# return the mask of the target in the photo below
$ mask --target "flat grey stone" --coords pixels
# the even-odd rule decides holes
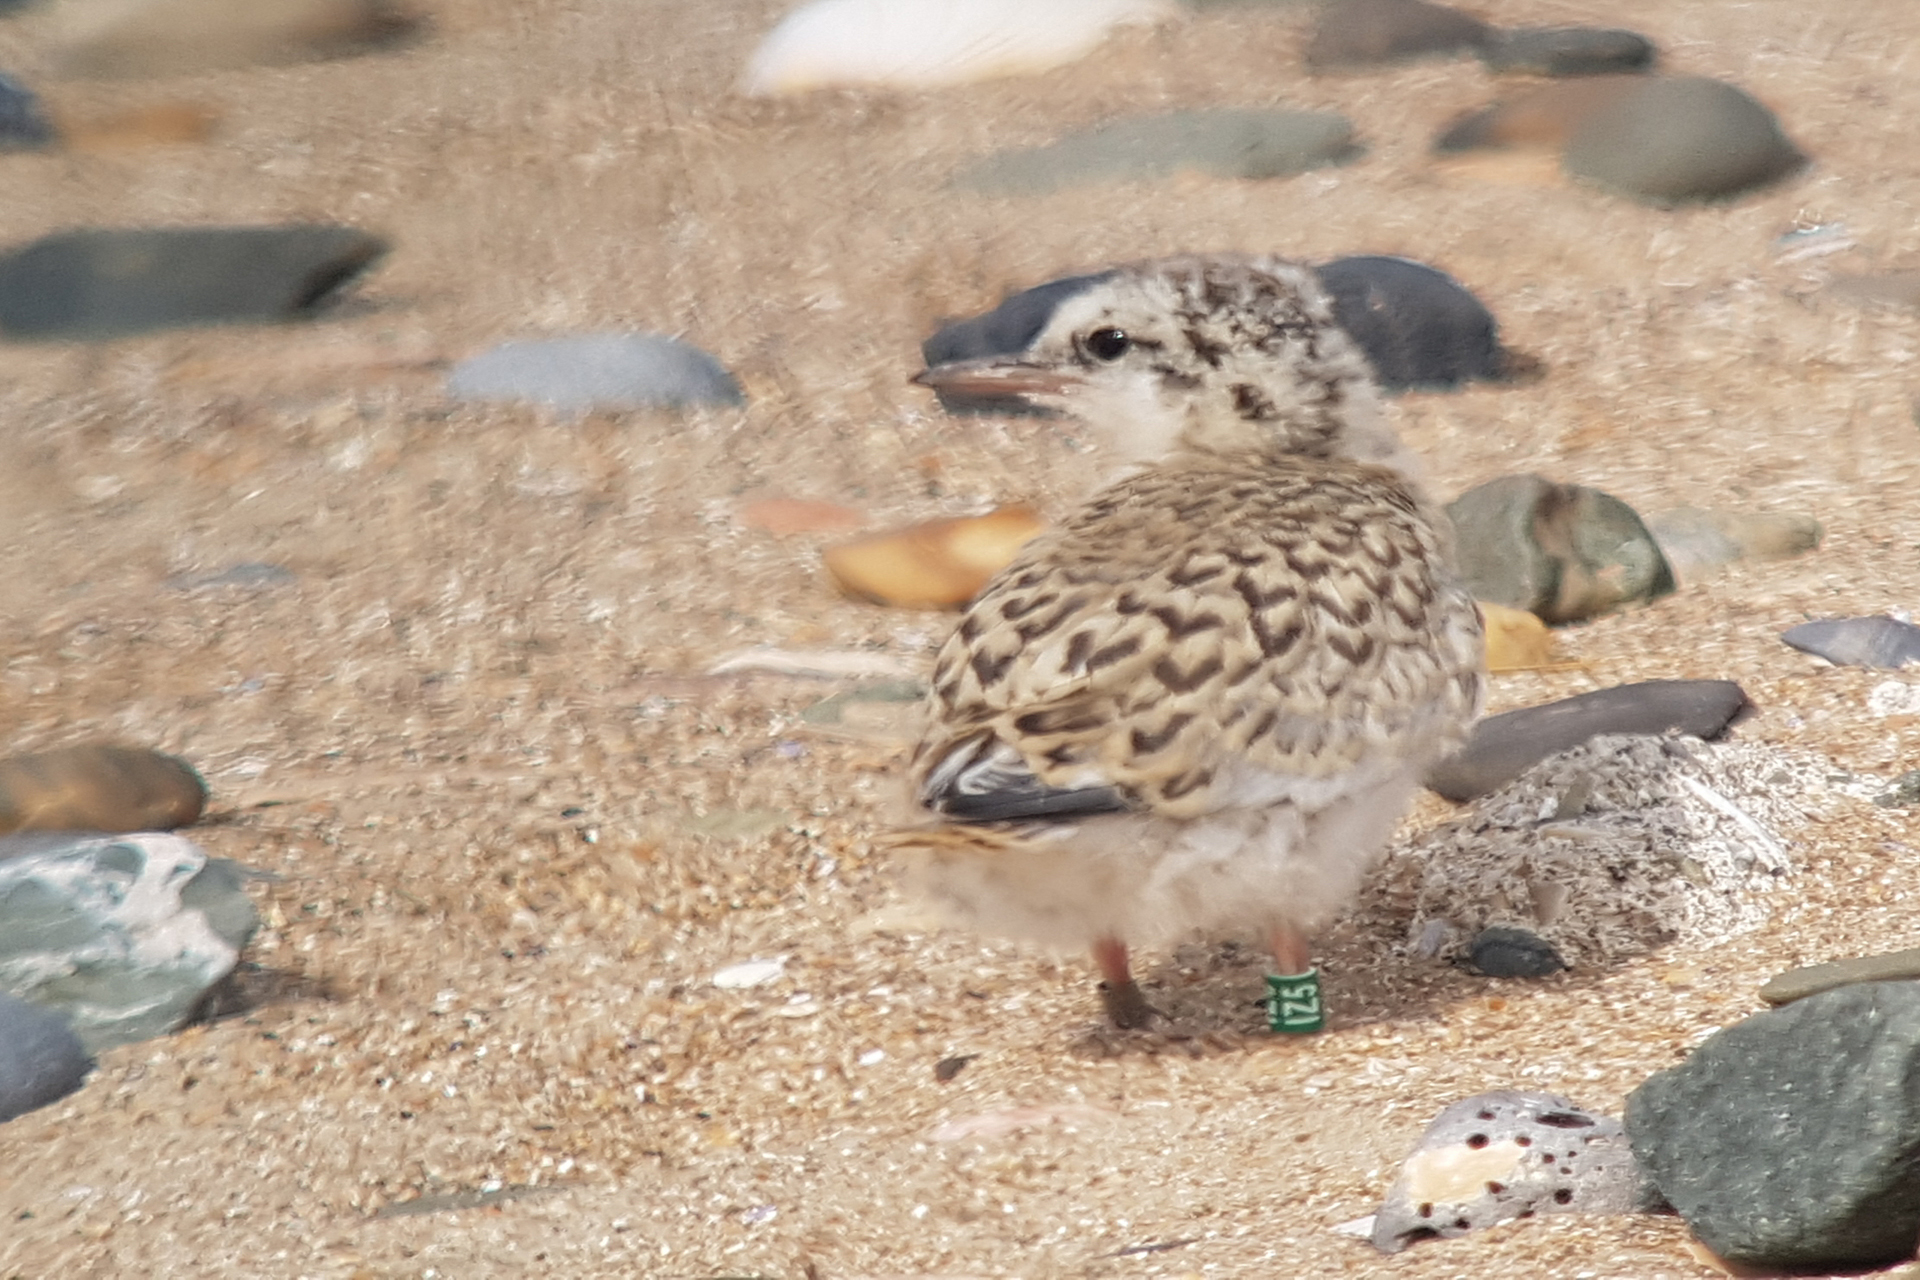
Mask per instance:
[[[1779,1006],[1845,986],[1866,982],[1920,979],[1920,948],[1850,959],[1796,969],[1778,975],[1762,986],[1758,994],[1768,1005]]]
[[[0,258],[0,334],[16,339],[104,339],[166,328],[235,323],[276,323],[308,318],[339,289],[370,266],[387,251],[384,240],[353,228],[327,225],[80,230],[47,236]]]
[[[1782,513],[1725,512],[1683,507],[1651,517],[1646,524],[1680,583],[1694,581],[1716,569],[1740,560],[1768,561],[1790,558],[1817,548],[1825,532],[1813,517]]]
[[[1598,616],[1627,604],[1655,599],[1677,589],[1673,574],[1654,538],[1634,511],[1621,500],[1586,486],[1557,484],[1532,473],[1498,478],[1470,489],[1446,507],[1457,535],[1456,554],[1461,576],[1477,599],[1530,611],[1550,623],[1566,623]]]
[[[1422,1239],[1456,1237],[1503,1221],[1555,1212],[1622,1213],[1647,1211],[1659,1201],[1640,1173],[1619,1120],[1587,1110],[1559,1095],[1500,1089],[1458,1101],[1445,1108],[1424,1133],[1375,1216],[1371,1240],[1380,1251],[1395,1253]]]
[[[1459,10],[1421,0],[1329,0],[1322,7],[1303,56],[1309,68],[1363,66],[1474,50],[1496,38],[1496,30],[1481,20]]]
[[[1913,1256],[1920,1229],[1920,1117],[1920,983],[1878,982],[1846,986],[1754,1015],[1707,1038],[1681,1065],[1653,1075],[1628,1097],[1625,1120],[1633,1152],[1655,1186],[1709,1249],[1728,1262],[1749,1267],[1833,1270],[1889,1263]]]
[[[1485,718],[1476,725],[1465,748],[1430,769],[1425,785],[1446,798],[1460,803],[1494,792],[1540,761],[1605,734],[1659,734],[1675,732],[1709,740],[1717,737],[1750,705],[1742,689],[1732,681],[1700,680],[1661,680],[1618,686]]]
[[[1790,646],[1840,665],[1888,669],[1897,669],[1920,660],[1920,627],[1885,616],[1873,616],[1842,619],[1823,619],[1800,624],[1782,634],[1781,640]]]
[[[1507,978],[1543,978],[1569,968],[1566,962],[1549,942],[1528,930],[1503,926],[1494,926],[1484,929],[1472,939],[1468,951],[1468,964],[1484,976]]]
[[[64,1097],[79,1089],[95,1063],[62,1015],[0,992],[0,1123]]]
[[[1773,182],[1802,168],[1807,158],[1788,140],[1774,114],[1738,87],[1705,77],[1652,77],[1591,113],[1572,133],[1562,162],[1570,174],[1642,200],[1664,204],[1725,198]]]
[[[258,919],[232,864],[211,860],[195,845],[179,836],[146,833],[121,836],[19,836],[0,840],[0,989],[62,1013],[91,1052],[160,1035],[182,1026],[210,988],[232,970]]]
[[[1047,146],[1000,152],[963,168],[953,179],[955,187],[995,196],[1040,196],[1062,188],[1094,183],[1162,180],[1186,169],[1233,180],[1281,177],[1349,160],[1358,154],[1351,122],[1336,113],[1281,110],[1187,110],[1125,119],[1067,136]]]
[[[186,592],[220,590],[256,591],[294,584],[298,579],[292,571],[270,562],[239,562],[223,570],[204,574],[183,574],[170,576],[165,583],[172,589]]]
[[[1443,272],[1420,262],[1392,256],[1364,255],[1332,260],[1316,270],[1333,299],[1338,322],[1363,346],[1384,390],[1452,389],[1471,379],[1502,381],[1534,376],[1539,368],[1537,361],[1501,347],[1495,316],[1471,291]]]
[[[738,383],[718,361],[695,346],[670,337],[646,333],[600,333],[508,342],[458,364],[448,377],[448,393],[460,399],[536,402],[575,412],[711,405],[739,405],[744,399]]]
[[[1652,67],[1657,53],[1651,41],[1635,32],[1621,29],[1567,27],[1563,28],[1519,28],[1506,30],[1480,47],[1479,54],[1487,69],[1497,74],[1527,74],[1558,77],[1645,71]]]
[[[56,139],[54,130],[46,118],[36,95],[9,77],[0,74],[0,151],[41,149],[52,145]]]

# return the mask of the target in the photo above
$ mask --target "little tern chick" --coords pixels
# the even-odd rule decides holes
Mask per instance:
[[[912,760],[912,784],[929,823],[896,839],[915,853],[925,890],[985,931],[1093,949],[1106,1013],[1116,1027],[1141,1028],[1156,1015],[1131,975],[1128,948],[1199,930],[1261,934],[1284,975],[1312,976],[1309,937],[1355,896],[1429,765],[1461,743],[1482,699],[1482,650],[1477,607],[1449,570],[1447,539],[1386,419],[1368,366],[1309,267],[1270,257],[1189,256],[1126,267],[1061,303],[1027,351],[928,368],[917,381],[959,394],[1015,393],[1080,417],[1132,470],[1033,542],[975,598],[935,661],[928,728]]]

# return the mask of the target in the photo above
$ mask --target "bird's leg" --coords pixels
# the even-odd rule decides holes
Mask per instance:
[[[1149,1005],[1131,975],[1128,952],[1125,943],[1113,938],[1101,938],[1095,942],[1093,949],[1094,957],[1102,978],[1100,989],[1103,1004],[1110,1022],[1117,1028],[1129,1030],[1145,1027],[1158,1013]]]
[[[1290,924],[1280,924],[1269,931],[1269,944],[1279,972],[1268,977],[1268,1015],[1270,1030],[1294,1034],[1317,1032],[1325,1026],[1324,1006],[1321,997],[1318,971],[1312,966],[1310,946],[1305,936]]]

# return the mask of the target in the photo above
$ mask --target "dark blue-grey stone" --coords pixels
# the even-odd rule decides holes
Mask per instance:
[[[231,972],[258,919],[232,864],[210,859],[196,845],[176,835],[146,833],[120,836],[64,835],[19,836],[0,840],[0,989],[63,1013],[90,1051],[162,1035],[186,1023],[212,987]]]
[[[1267,179],[1346,162],[1359,154],[1350,120],[1335,113],[1270,109],[1209,109],[1182,111],[1119,120],[1067,136],[1045,146],[999,152],[966,166],[952,180],[958,188],[999,196],[1040,196],[1065,187],[1094,183],[1162,180],[1187,170],[1230,179]]]
[[[1476,971],[1486,976],[1508,978],[1542,978],[1567,969],[1568,965],[1551,943],[1527,930],[1501,926],[1493,926],[1482,930],[1470,943],[1467,962]]]
[[[718,361],[697,347],[673,338],[649,333],[600,333],[508,342],[458,364],[448,378],[448,393],[463,399],[537,402],[572,411],[741,404],[743,397],[738,383]]]
[[[47,236],[0,258],[0,333],[15,339],[104,339],[166,328],[236,323],[278,323],[311,317],[330,297],[384,254],[387,246],[380,238],[350,227],[324,225],[80,230]]]
[[[1333,298],[1337,320],[1363,347],[1383,388],[1390,391],[1418,388],[1451,389],[1473,379],[1501,380],[1532,375],[1538,368],[1536,361],[1501,348],[1495,316],[1473,293],[1442,271],[1412,260],[1392,256],[1361,255],[1334,260],[1318,268],[1319,277]]]
[[[1570,27],[1564,28],[1519,28],[1506,30],[1478,50],[1487,70],[1500,74],[1527,74],[1559,77],[1645,71],[1651,69],[1656,57],[1655,45],[1645,37],[1630,30]]]
[[[1653,1075],[1627,1098],[1626,1124],[1633,1152],[1650,1180],[1706,1246],[1727,1262],[1758,1268],[1828,1270],[1874,1266],[1912,1257],[1920,1231],[1920,1036],[1920,982],[1879,982],[1845,986],[1755,1015],[1707,1038],[1681,1065]]]
[[[38,149],[52,145],[56,137],[55,132],[45,116],[36,95],[9,77],[0,74],[0,151]]]
[[[1572,132],[1562,161],[1569,174],[1658,205],[1725,198],[1776,181],[1803,168],[1807,159],[1786,136],[1772,112],[1736,86],[1706,77],[1648,77],[1644,83],[1593,110]]]
[[[1674,731],[1709,741],[1720,736],[1750,705],[1741,687],[1729,680],[1658,680],[1618,686],[1488,717],[1477,723],[1465,748],[1430,769],[1424,784],[1450,801],[1464,802],[1497,790],[1543,759],[1580,745],[1600,734],[1661,734]]]
[[[0,1123],[55,1101],[79,1089],[95,1063],[63,1016],[0,992]]]
[[[1620,1122],[1554,1094],[1498,1089],[1461,1100],[1446,1107],[1423,1134],[1375,1217],[1371,1240],[1382,1252],[1395,1253],[1423,1239],[1458,1237],[1476,1229],[1535,1214],[1563,1212],[1612,1213],[1642,1212],[1657,1206],[1658,1197],[1646,1183],[1633,1158]],[[1436,1201],[1436,1190],[1466,1180],[1433,1175],[1433,1170],[1487,1159],[1483,1151],[1511,1161],[1495,1165],[1469,1195]]]
[[[1782,634],[1781,639],[1790,646],[1837,664],[1874,668],[1897,669],[1920,660],[1920,626],[1883,616],[1825,619],[1800,624]]]

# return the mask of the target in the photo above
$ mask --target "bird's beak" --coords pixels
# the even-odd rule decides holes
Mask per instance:
[[[950,362],[928,368],[915,375],[912,381],[943,393],[984,397],[1030,395],[1059,396],[1079,385],[1082,380],[1070,371],[1043,366],[1009,355]]]

